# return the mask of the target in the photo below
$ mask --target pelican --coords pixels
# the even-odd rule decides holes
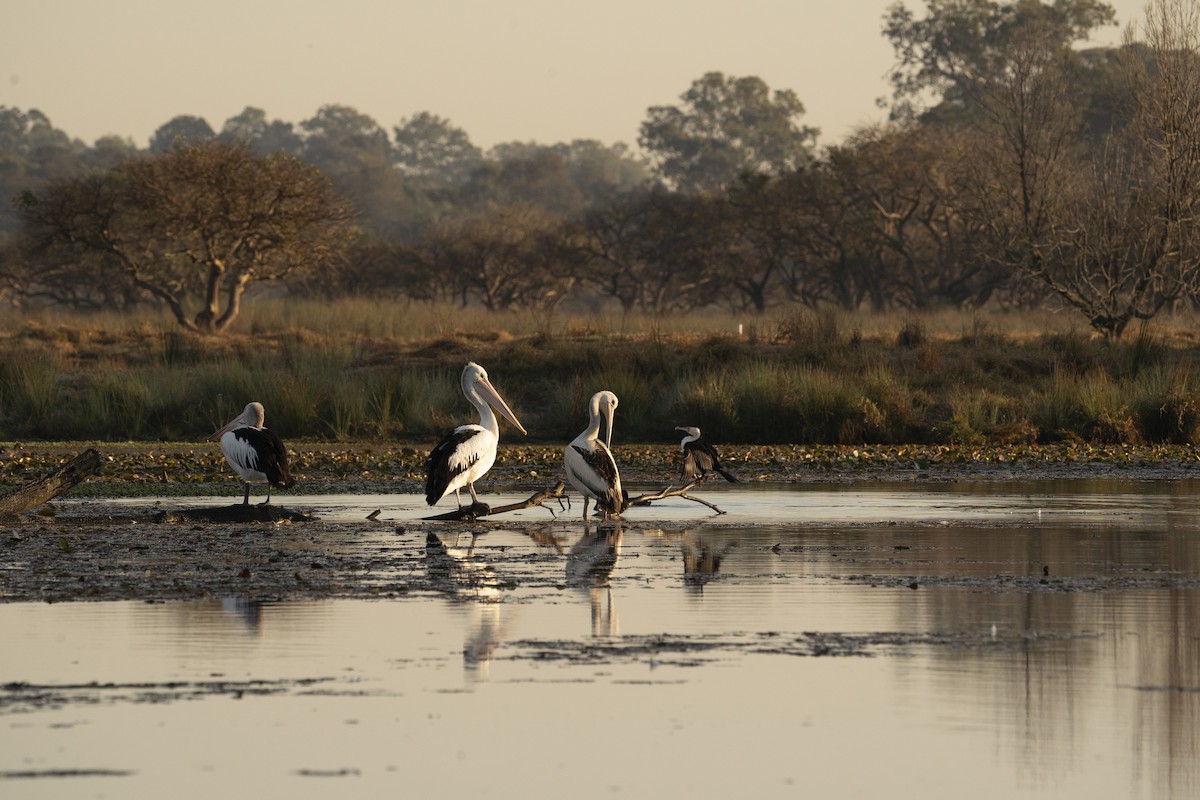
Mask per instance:
[[[526,431],[490,382],[486,370],[472,361],[465,366],[461,378],[462,393],[479,413],[479,424],[467,424],[457,427],[432,450],[426,461],[426,501],[431,507],[453,490],[459,508],[463,508],[458,491],[465,485],[469,490],[473,503],[479,503],[473,484],[490,470],[496,459],[499,430],[498,421],[492,406],[522,433]]]
[[[592,396],[589,406],[590,416],[589,426],[565,448],[564,464],[568,480],[583,496],[583,516],[586,521],[589,498],[595,499],[597,507],[604,517],[619,516],[622,510],[623,496],[619,473],[610,449],[614,413],[618,403],[616,395],[610,391],[601,391]],[[604,441],[599,440],[599,431],[602,417],[607,421]]]
[[[284,444],[275,433],[263,427],[265,418],[264,406],[258,402],[250,402],[242,413],[208,437],[209,441],[219,441],[221,449],[229,463],[242,478],[245,485],[243,505],[249,505],[250,486],[252,481],[266,481],[268,485],[266,504],[270,501],[270,488],[291,488],[296,483],[289,471],[287,454]]]
[[[681,473],[681,478],[689,480],[698,478],[702,480],[706,478],[709,471],[714,471],[730,482],[737,482],[736,478],[721,467],[717,452],[711,445],[701,439],[701,432],[699,428],[694,426],[684,426],[675,429],[686,434],[681,443],[681,450],[684,454],[684,458]]]

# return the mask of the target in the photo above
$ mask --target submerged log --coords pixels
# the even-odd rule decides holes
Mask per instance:
[[[230,506],[209,508],[191,508],[170,510],[161,512],[154,517],[154,522],[165,523],[184,521],[193,521],[217,523],[253,523],[306,522],[319,521],[319,518],[309,513],[267,504],[248,505],[239,503]]]
[[[543,504],[550,500],[563,500],[566,496],[564,483],[560,481],[554,486],[540,490],[523,501],[493,508],[484,503],[479,503],[423,519],[435,521],[474,521],[481,518],[533,507],[543,507],[556,517],[554,510]],[[673,497],[677,497],[699,503],[711,509],[717,514],[726,513],[711,502],[692,496],[688,492],[701,482],[699,478],[679,487],[668,486],[656,492],[625,498],[622,507],[622,512],[634,506],[649,505],[655,501]]]
[[[43,477],[0,497],[0,517],[17,515],[57,497],[98,472],[102,466],[99,452],[90,447],[50,474]]]
[[[487,503],[474,503],[470,506],[460,508],[453,511],[425,518],[425,520],[442,521],[473,521],[483,517],[535,507],[542,507],[547,509],[553,516],[555,511],[543,505],[548,500],[563,498],[565,493],[565,484],[560,480],[555,486],[539,490],[524,501],[491,508]]]

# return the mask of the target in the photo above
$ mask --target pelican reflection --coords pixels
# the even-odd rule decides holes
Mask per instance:
[[[612,573],[619,560],[622,538],[621,523],[615,520],[598,526],[593,530],[590,525],[568,553],[566,561],[566,580],[568,585],[586,591],[591,604],[592,636],[614,636],[620,633],[611,590],[611,579]]]

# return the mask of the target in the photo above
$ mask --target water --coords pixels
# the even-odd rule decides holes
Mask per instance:
[[[436,588],[397,600],[336,600],[257,604],[243,601],[1,604],[0,791],[6,797],[382,796],[383,792],[506,797],[686,796],[959,798],[1185,798],[1200,792],[1200,511],[1189,482],[1068,482],[824,487],[706,492],[727,515],[679,499],[633,511],[624,527],[590,526],[533,509],[475,539],[438,527],[413,525],[391,545]],[[327,519],[353,521],[380,507],[382,519],[410,520],[427,513],[413,497],[305,497]]]

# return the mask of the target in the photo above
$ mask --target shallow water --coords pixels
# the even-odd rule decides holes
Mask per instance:
[[[533,508],[478,535],[411,522],[429,513],[417,498],[401,496],[291,497],[287,502],[338,522],[358,521],[376,508],[404,563],[428,578],[436,590],[394,600],[349,599],[263,604],[244,601],[0,604],[0,790],[6,797],[323,796],[338,792],[545,797],[564,795],[685,796],[1180,798],[1197,796],[1200,784],[1200,504],[1191,482],[1064,481],[704,489],[725,516],[679,498],[632,511],[624,526],[596,526]]]

